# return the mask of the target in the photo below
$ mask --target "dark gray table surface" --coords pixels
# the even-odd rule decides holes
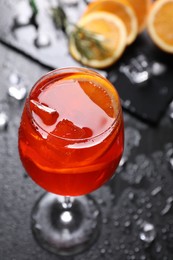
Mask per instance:
[[[135,259],[139,260],[146,259],[167,259],[171,260],[173,256],[173,211],[172,206],[165,211],[165,206],[169,207],[167,201],[173,199],[173,172],[168,155],[171,154],[173,135],[173,125],[169,117],[169,108],[160,123],[157,127],[152,127],[138,120],[124,112],[125,130],[125,149],[124,156],[128,161],[121,167],[119,167],[116,175],[109,183],[97,191],[93,193],[99,203],[103,217],[101,234],[98,240],[91,249],[80,255],[66,259],[107,259]],[[7,129],[0,132],[0,196],[1,200],[0,207],[0,259],[4,260],[45,259],[62,259],[62,258],[49,253],[40,248],[33,238],[30,228],[30,216],[32,208],[36,200],[44,191],[36,185],[27,176],[19,160],[17,145],[17,136],[19,123],[23,105],[22,101],[19,102],[8,95],[9,77],[11,73],[16,72],[20,74],[28,91],[36,80],[48,70],[4,45],[0,45],[0,51],[1,55],[0,66],[1,83],[0,88],[0,109],[8,114],[9,121]],[[139,220],[146,221],[154,225],[156,236],[152,242],[143,242],[140,238]]]
[[[165,260],[173,260],[173,254],[173,145],[173,124],[169,117],[169,106],[158,125],[154,127],[137,119],[128,113],[124,111],[125,133],[125,139],[124,162],[118,169],[113,179],[108,183],[92,194],[98,202],[102,215],[102,223],[99,238],[91,248],[81,254],[71,257],[60,257],[43,250],[36,242],[33,237],[30,227],[30,217],[33,206],[36,201],[44,191],[34,183],[27,176],[21,164],[18,153],[17,141],[18,139],[18,129],[24,101],[18,101],[8,95],[8,89],[10,85],[9,77],[13,73],[18,73],[21,77],[23,83],[26,87],[28,92],[36,80],[44,74],[49,71],[49,69],[27,55],[1,43],[0,46],[0,76],[1,80],[0,89],[0,112],[6,112],[8,119],[8,125],[6,129],[0,131],[0,260],[64,260]],[[152,229],[150,233],[145,233],[142,227],[148,224]],[[145,235],[145,240],[140,239]]]

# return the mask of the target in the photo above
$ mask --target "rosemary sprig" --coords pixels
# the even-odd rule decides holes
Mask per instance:
[[[31,7],[33,14],[33,16],[36,16],[38,13],[38,8],[36,3],[35,0],[29,0],[29,3]]]
[[[67,19],[67,17],[63,9],[60,5],[59,3],[58,7],[54,8],[52,8],[52,14],[55,25],[57,29],[61,29],[66,32],[67,22],[68,24]]]
[[[62,29],[67,35],[68,37],[72,37],[72,38],[75,43],[75,45],[81,55],[82,58],[91,59],[96,58],[96,57],[101,55],[102,57],[103,58],[108,55],[109,49],[108,51],[104,44],[105,43],[105,39],[103,35],[97,34],[86,29],[73,23],[69,22],[65,13],[63,9],[60,4],[56,8],[52,8],[52,12],[53,18],[55,24],[58,29]]]
[[[107,54],[107,50],[104,45],[105,39],[103,35],[97,34],[78,26],[74,25],[74,29],[71,34],[71,37],[73,37],[73,39],[77,48],[81,54],[81,55],[83,58],[92,59],[95,57],[102,55],[102,58],[106,56]]]

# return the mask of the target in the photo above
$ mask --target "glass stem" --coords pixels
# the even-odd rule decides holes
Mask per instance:
[[[62,204],[63,208],[68,210],[69,209],[72,207],[72,198],[69,196],[64,196],[64,200]]]

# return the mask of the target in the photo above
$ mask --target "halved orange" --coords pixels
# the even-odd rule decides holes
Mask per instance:
[[[137,18],[138,24],[138,31],[141,32],[145,27],[147,19],[147,16],[148,14],[152,4],[152,0],[128,0],[131,5],[133,8],[135,12]]]
[[[149,14],[148,19],[147,26],[149,34],[154,43],[164,51],[168,52],[169,53],[173,53],[173,0],[156,0],[158,1],[154,2],[151,10]]]
[[[117,16],[124,22],[127,32],[127,44],[131,44],[136,38],[138,31],[138,24],[137,19],[135,13],[133,9],[127,0],[95,0],[89,4],[84,13],[83,16],[85,16],[93,12],[100,11],[108,12],[113,14]]]
[[[92,55],[89,57],[85,56],[81,51],[76,40],[75,41],[74,34],[76,33],[75,28],[71,35],[69,41],[69,48],[70,52],[73,57],[84,65],[95,68],[105,68],[113,64],[123,53],[125,49],[127,40],[127,35],[125,27],[123,22],[116,16],[107,12],[98,12],[94,12],[82,17],[77,24],[77,28],[82,28],[85,32],[90,33],[94,35],[99,39],[101,39],[101,43],[103,48],[101,48],[94,42],[87,47],[86,51],[89,51]],[[86,41],[85,37],[80,39],[81,44]]]

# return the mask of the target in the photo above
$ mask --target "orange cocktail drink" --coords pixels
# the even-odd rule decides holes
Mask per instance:
[[[19,151],[22,162],[27,172],[36,183],[46,190],[56,194],[68,196],[76,196],[86,194],[98,188],[110,179],[114,173],[122,156],[124,135],[123,126],[122,112],[118,95],[114,87],[104,78],[95,72],[90,71],[86,69],[67,68],[53,71],[44,76],[34,85],[26,102],[23,113],[19,133]]]

